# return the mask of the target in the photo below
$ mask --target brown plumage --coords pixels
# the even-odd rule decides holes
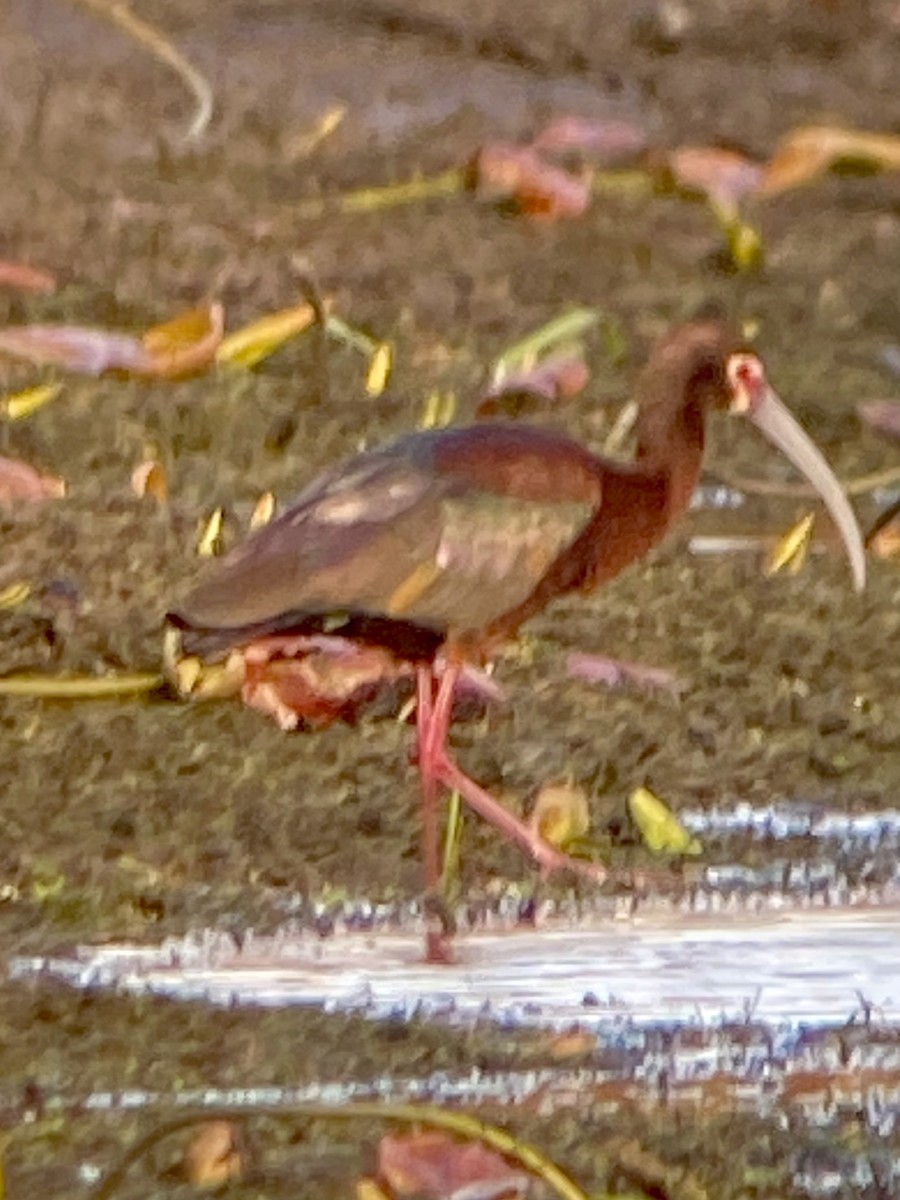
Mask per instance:
[[[416,663],[418,678],[418,723],[428,885],[437,883],[436,784],[453,787],[548,869],[565,865],[600,878],[603,870],[567,859],[464,776],[450,757],[445,744],[454,692],[463,660],[484,661],[529,618],[562,593],[596,588],[648,552],[689,504],[701,470],[706,412],[713,408],[747,414],[819,488],[846,541],[858,587],[863,581],[863,552],[852,513],[823,460],[769,388],[761,362],[721,323],[708,321],[678,327],[657,345],[640,380],[636,459],[632,464],[602,459],[563,434],[519,424],[490,424],[415,433],[351,459],[316,480],[285,513],[223,559],[169,616],[189,653],[214,654],[271,634],[338,635]]]

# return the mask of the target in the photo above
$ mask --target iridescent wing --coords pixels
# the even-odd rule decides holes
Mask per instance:
[[[546,435],[524,438],[534,460],[525,472],[521,440],[512,448],[485,429],[413,436],[383,450],[359,456],[316,481],[291,508],[217,564],[177,610],[177,620],[195,628],[220,629],[262,624],[285,614],[357,613],[399,620],[442,632],[480,629],[523,603],[559,555],[576,540],[599,503],[599,484],[595,478],[582,499],[570,494],[563,500],[549,499],[553,480],[543,479]],[[492,449],[495,456],[504,445],[506,455],[493,483],[482,468]],[[469,451],[478,438],[477,463]],[[555,447],[575,445],[556,439]],[[453,456],[461,445],[467,454]]]

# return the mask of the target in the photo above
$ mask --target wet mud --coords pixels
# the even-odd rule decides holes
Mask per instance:
[[[177,80],[85,8],[59,0],[12,0],[0,15],[2,254],[56,271],[63,286],[49,297],[0,293],[0,322],[69,320],[139,330],[213,294],[224,300],[230,326],[297,301],[298,268],[311,275],[345,321],[394,346],[395,374],[382,397],[366,396],[362,359],[350,348],[300,338],[251,375],[164,383],[67,378],[63,395],[28,421],[0,425],[0,449],[66,478],[69,497],[33,510],[0,511],[0,583],[29,582],[29,600],[0,614],[0,671],[87,672],[159,669],[161,615],[196,572],[196,533],[211,509],[224,506],[226,542],[239,536],[261,491],[286,499],[335,458],[418,425],[430,392],[455,393],[459,420],[471,415],[493,359],[526,332],[575,304],[599,308],[604,332],[588,343],[589,389],[566,407],[536,415],[599,446],[619,412],[648,346],[665,327],[711,302],[754,324],[774,381],[845,479],[891,467],[897,448],[858,425],[855,404],[896,394],[887,355],[899,336],[900,176],[834,177],[772,203],[759,215],[767,259],[758,273],[724,269],[719,235],[703,206],[647,188],[602,190],[582,220],[534,225],[466,195],[358,213],[304,210],[304,202],[457,167],[490,137],[524,137],[549,117],[571,112],[637,121],[660,146],[727,141],[764,156],[790,126],[821,121],[898,129],[900,33],[891,3],[632,5],[553,4],[313,3],[159,0],[142,7],[213,82],[216,120],[199,145],[183,144],[189,105]],[[896,564],[873,562],[867,594],[854,597],[845,565],[833,551],[814,556],[800,575],[764,579],[754,556],[692,557],[687,538],[699,532],[787,528],[804,509],[801,499],[754,499],[735,512],[695,512],[655,556],[591,598],[560,603],[540,618],[497,669],[509,699],[454,731],[463,765],[511,805],[525,809],[541,783],[571,775],[589,791],[595,832],[613,861],[647,863],[624,811],[629,790],[646,782],[675,808],[780,801],[856,811],[896,806],[900,785],[900,579]],[[100,703],[0,699],[0,954],[49,953],[107,939],[153,941],[202,928],[273,931],[313,897],[415,898],[419,886],[418,833],[409,729],[389,715],[292,736],[234,703],[185,706],[162,694]],[[77,1103],[94,1088],[237,1086],[529,1065],[530,1043],[487,1026],[465,1031],[420,1022],[376,1024],[306,1012],[223,1011],[151,998],[109,997],[34,980],[0,987],[5,1122],[19,1130],[7,1155],[10,1195],[74,1194],[80,1163],[108,1164],[148,1115],[47,1116],[46,1093]],[[838,1158],[843,1115],[828,1132],[745,1114],[615,1111],[600,1103],[552,1119],[523,1107],[516,1128],[561,1160],[590,1191],[630,1182],[597,1147],[627,1136],[687,1173],[655,1195],[800,1195],[804,1155]],[[273,1134],[281,1166],[252,1194],[346,1194],[376,1134],[314,1126]],[[565,655],[582,648],[670,667],[686,684],[679,696],[600,688],[565,678]],[[462,894],[479,898],[510,880],[553,896],[518,853],[467,818],[462,847]],[[788,478],[786,468],[745,430],[718,423],[711,429],[706,479]],[[130,473],[151,449],[168,468],[171,501],[163,508],[131,494]],[[127,1186],[140,1196],[177,1194],[164,1154]],[[337,130],[310,151],[310,130],[336,104],[348,110]],[[758,866],[770,848],[750,836],[728,858]],[[36,373],[2,363],[3,390],[26,386]],[[23,1113],[35,1111],[41,1136],[21,1137]],[[865,524],[885,496],[855,499]]]

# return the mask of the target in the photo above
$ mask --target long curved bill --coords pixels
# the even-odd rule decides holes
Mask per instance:
[[[783,453],[817,491],[833,520],[843,541],[852,572],[855,590],[860,593],[864,588],[866,580],[866,563],[863,539],[853,511],[838,481],[822,454],[771,387],[766,386],[744,413],[770,442]]]

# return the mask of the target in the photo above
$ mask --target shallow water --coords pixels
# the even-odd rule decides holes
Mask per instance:
[[[461,1021],[488,1016],[496,1021],[561,1026],[575,1021],[592,1027],[618,1017],[642,1023],[753,1018],[774,1025],[838,1022],[863,1003],[876,1007],[881,1021],[900,1019],[900,960],[895,953],[900,924],[900,872],[894,859],[900,836],[900,810],[850,814],[819,805],[742,805],[683,810],[681,821],[710,848],[726,854],[730,841],[764,841],[771,851],[757,868],[725,862],[707,866],[694,884],[676,896],[654,894],[636,902],[608,896],[536,905],[513,890],[491,906],[460,912],[455,964],[445,967],[422,963],[422,918],[415,904],[393,907],[360,900],[303,909],[274,936],[232,935],[212,929],[150,947],[117,943],[83,947],[72,957],[37,956],[12,960],[14,975],[54,974],[79,987],[109,987],[223,1004],[307,1005],[374,1016],[438,1015]],[[875,883],[877,863],[892,862]]]
[[[642,1022],[738,1019],[747,1013],[772,1024],[837,1022],[847,1019],[865,998],[885,1021],[900,1020],[900,961],[896,954],[900,906],[837,910],[796,909],[753,917],[732,913],[690,918],[678,915],[649,915],[581,927],[469,934],[458,942],[458,961],[450,966],[423,965],[419,933],[347,935],[321,940],[311,935],[248,938],[240,951],[230,938],[211,935],[149,949],[120,944],[81,951],[75,959],[43,958],[15,960],[14,973],[49,972],[80,986],[112,985],[131,992],[148,991],[223,1004],[320,1005],[329,1010],[360,1011],[373,1016],[443,1015],[457,1019],[484,1017],[519,1023],[602,1025],[614,1016]]]

